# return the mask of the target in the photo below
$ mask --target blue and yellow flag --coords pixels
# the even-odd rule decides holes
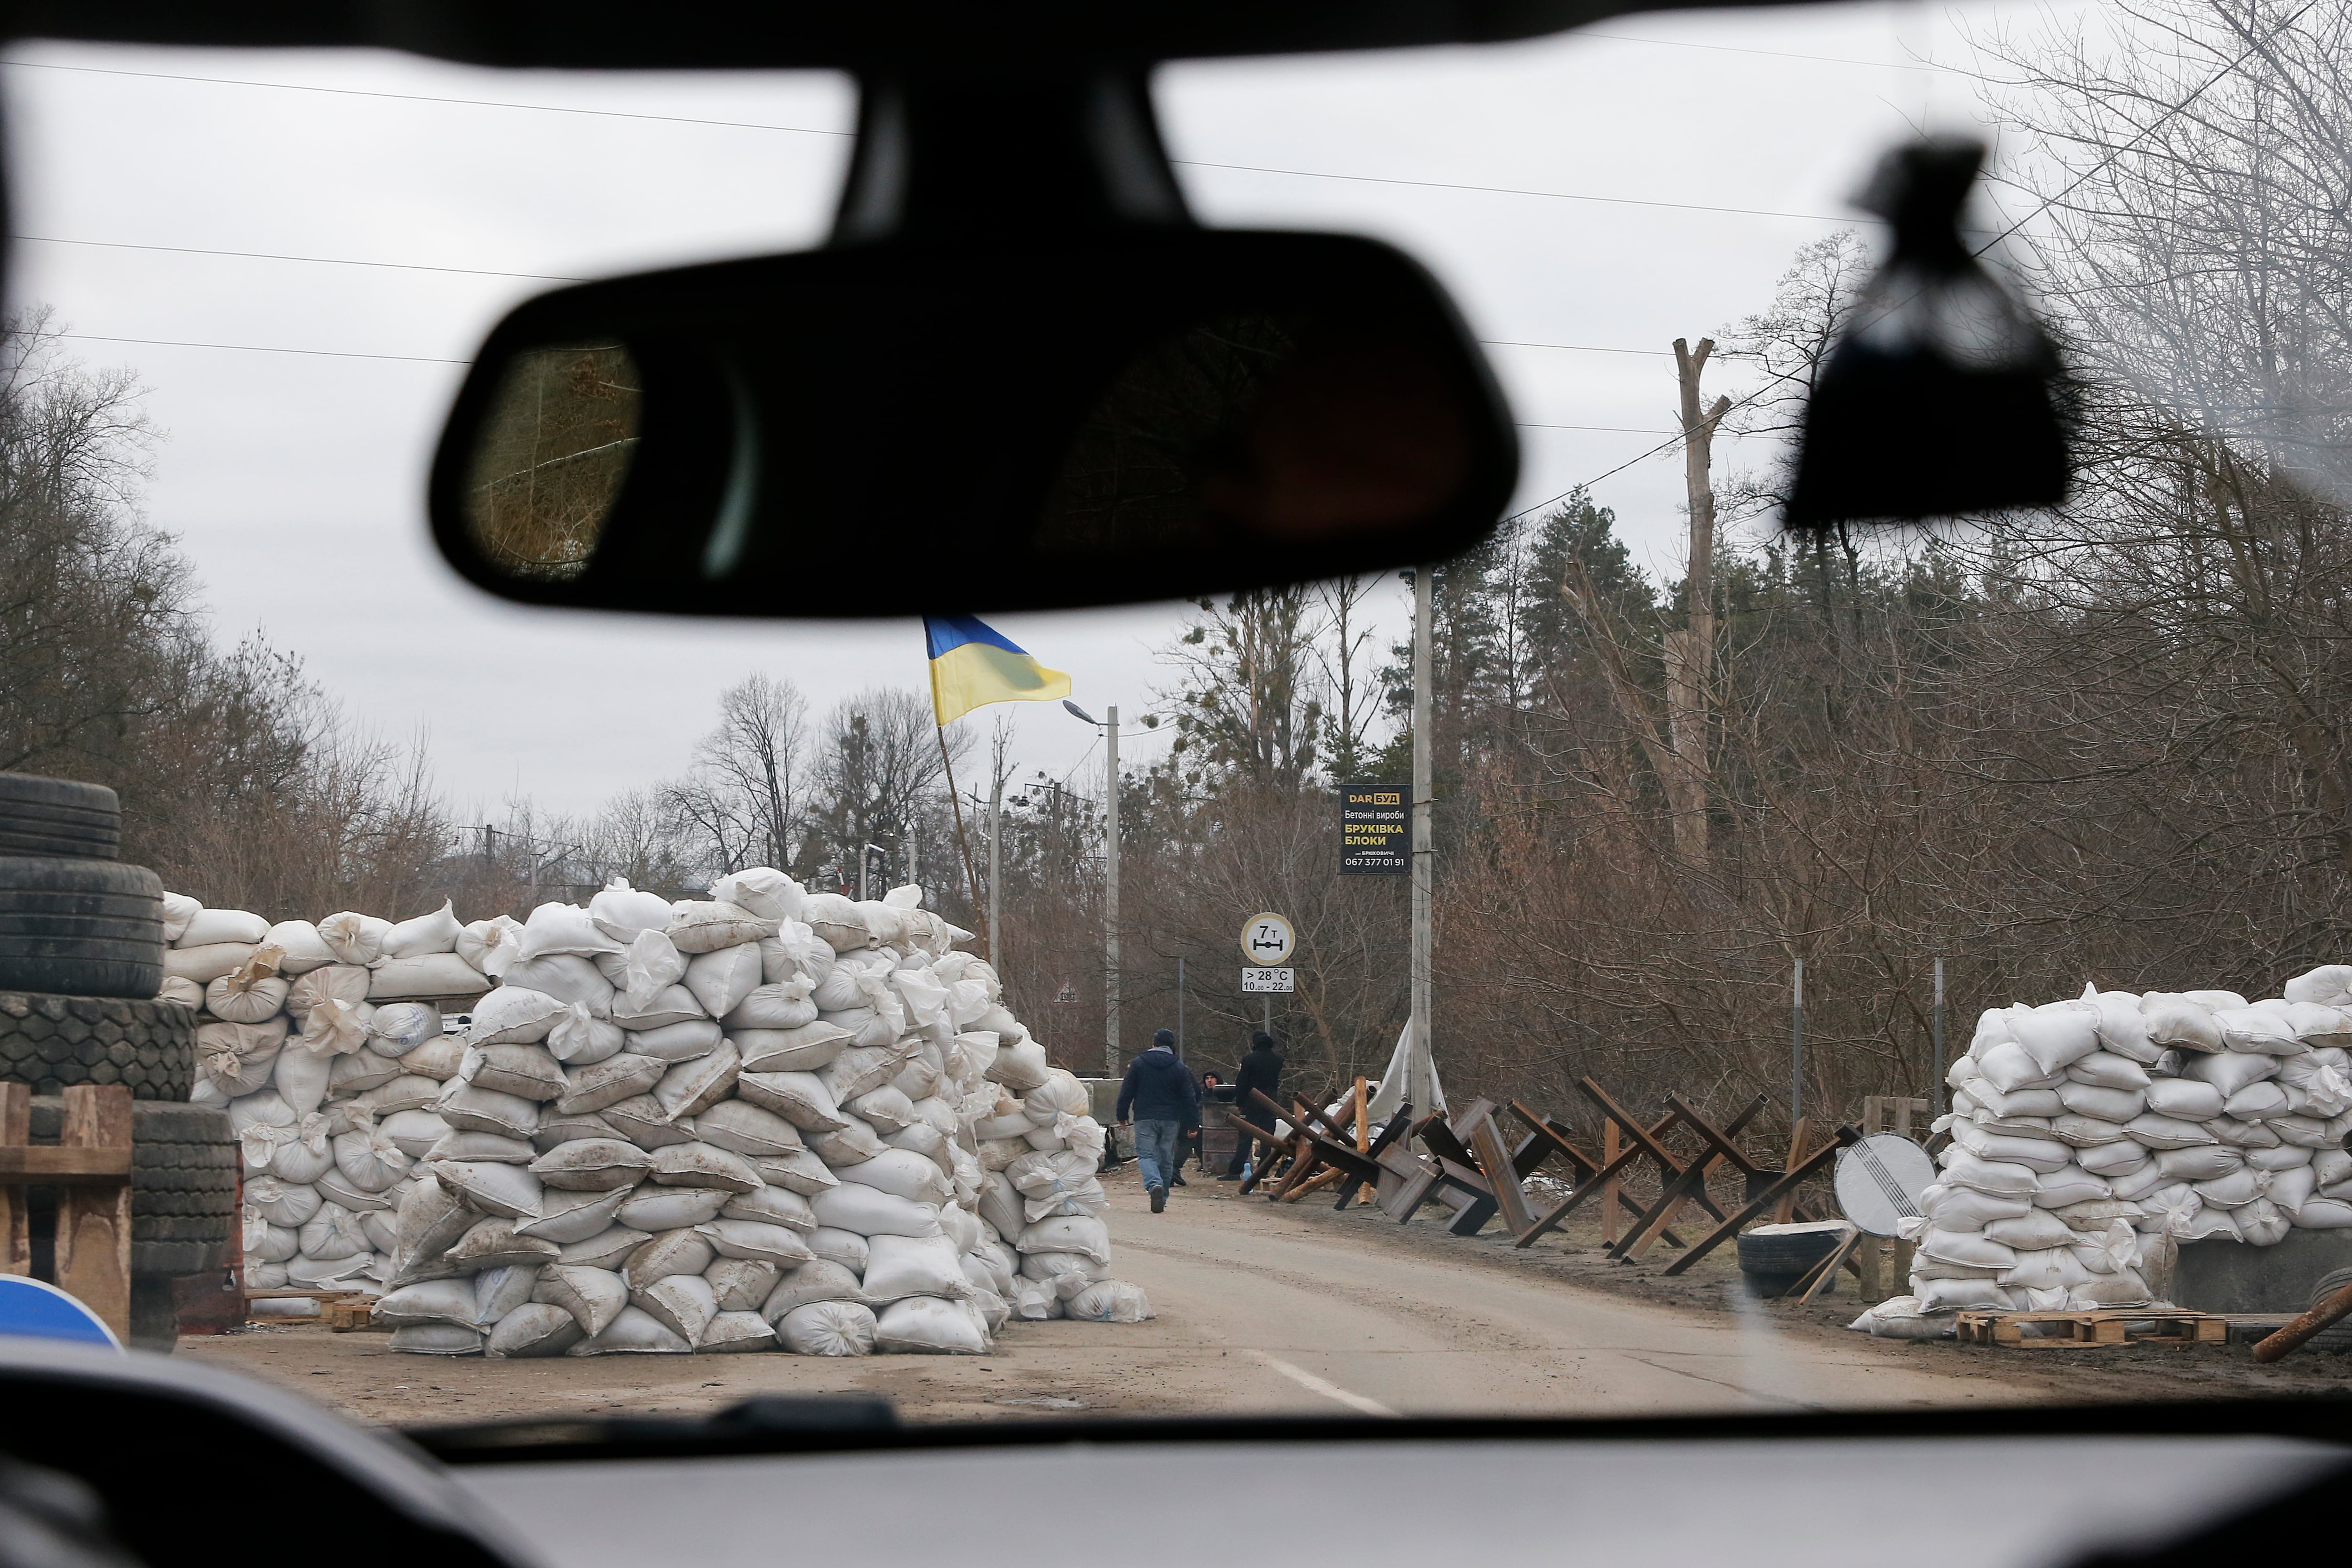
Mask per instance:
[[[1072,689],[1068,675],[1042,667],[1033,657],[974,616],[925,616],[935,714],[941,726],[980,706],[1006,701],[1045,700],[1066,698]]]

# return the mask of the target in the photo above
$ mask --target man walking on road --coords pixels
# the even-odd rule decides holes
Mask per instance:
[[[1235,1083],[1235,1115],[1255,1124],[1271,1129],[1272,1116],[1253,1098],[1253,1091],[1263,1091],[1269,1099],[1278,1099],[1279,1083],[1285,1062],[1269,1034],[1259,1032],[1253,1036],[1252,1049],[1242,1058]],[[1245,1135],[1239,1137],[1223,1180],[1237,1180],[1251,1158],[1253,1141]]]
[[[1164,1028],[1155,1033],[1152,1047],[1134,1058],[1124,1076],[1115,1111],[1121,1126],[1132,1121],[1137,1161],[1155,1214],[1165,1211],[1169,1184],[1176,1171],[1180,1134],[1199,1121],[1198,1086],[1188,1069],[1175,1055],[1173,1032]]]

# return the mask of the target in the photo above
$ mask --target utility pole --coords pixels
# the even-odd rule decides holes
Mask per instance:
[[[1120,1077],[1120,980],[1118,928],[1119,827],[1118,710],[1115,705],[1108,707],[1104,728],[1107,748],[1106,881],[1105,885],[1106,996],[1106,1077]]]
[[[1801,1120],[1802,1092],[1804,1012],[1803,987],[1803,960],[1800,957],[1794,960],[1792,989],[1791,1101],[1791,1127]]]
[[[1176,1056],[1180,1061],[1185,1058],[1185,1022],[1184,1012],[1185,992],[1185,957],[1180,953],[1177,960],[1176,1007]]]
[[[1939,956],[1933,961],[1934,988],[1932,1019],[1933,1056],[1933,1077],[1931,1082],[1931,1106],[1933,1114],[1938,1118],[1945,1112],[1946,1039],[1945,1017],[1946,1010],[1944,960]]]
[[[1431,1045],[1433,847],[1432,843],[1433,722],[1432,567],[1424,564],[1415,570],[1412,649],[1412,790],[1411,814],[1411,1026],[1415,1060],[1424,1063],[1434,1079],[1434,1066]],[[1405,1096],[1412,1098],[1418,1087],[1408,1077]]]
[[[1001,866],[1001,818],[1003,777],[998,773],[993,779],[989,806],[989,850],[986,951],[988,961],[993,965],[999,963],[999,938]]]

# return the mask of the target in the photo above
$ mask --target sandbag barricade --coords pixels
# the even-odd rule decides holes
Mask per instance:
[[[1008,1318],[1137,1321],[1152,1314],[1142,1290],[1114,1279],[1098,1170],[1105,1139],[1082,1083],[1058,1068],[1003,1004],[999,978],[908,886],[870,902],[808,893],[782,873],[758,868],[719,879],[707,899],[673,902],[616,881],[590,901],[461,925],[449,907],[399,923],[353,913],[279,924],[166,896],[175,945],[166,992],[202,1008],[198,1100],[226,1105],[245,1152],[247,1288],[362,1289],[400,1352],[502,1356],[789,1350],[802,1354],[983,1353]],[[429,998],[475,994],[466,1029],[448,1033]]]

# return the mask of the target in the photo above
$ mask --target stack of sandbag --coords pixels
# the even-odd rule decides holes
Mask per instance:
[[[2214,1239],[2274,1245],[2294,1227],[2352,1227],[2352,1156],[2343,1147],[2352,1125],[2352,966],[2328,965],[2290,982],[2283,997],[2254,1002],[2221,990],[2136,994],[2087,988],[2078,1000],[1985,1012],[1969,1051],[1949,1072],[1953,1111],[1936,1124],[1953,1137],[1906,1237],[1916,1241],[1910,1309],[1927,1315],[1959,1309],[2074,1310],[2147,1304],[2168,1272],[2159,1255],[2179,1242]]]
[[[445,1037],[439,1010],[423,997],[468,999],[491,983],[464,952],[470,928],[460,927],[449,906],[399,924],[353,912],[274,924],[249,911],[205,909],[192,900],[166,893],[167,975],[162,994],[198,1009],[198,1075],[191,1100],[226,1106],[245,1160],[244,1257],[247,1289],[373,1287],[388,1273],[393,1211],[415,1166],[449,1130],[430,1110],[457,1068],[462,1046]]]
[[[399,1186],[378,1313],[402,1352],[500,1356],[787,1350],[802,1353],[983,1352],[1008,1316],[1133,1321],[1150,1314],[1140,1290],[1113,1279],[1097,1168],[1105,1137],[1078,1079],[1048,1066],[1042,1047],[1003,1005],[996,973],[952,944],[966,934],[920,908],[920,889],[900,888],[880,901],[810,894],[780,872],[760,868],[721,879],[703,900],[671,902],[615,882],[587,905],[543,904],[514,932],[429,1112],[446,1128]]]

